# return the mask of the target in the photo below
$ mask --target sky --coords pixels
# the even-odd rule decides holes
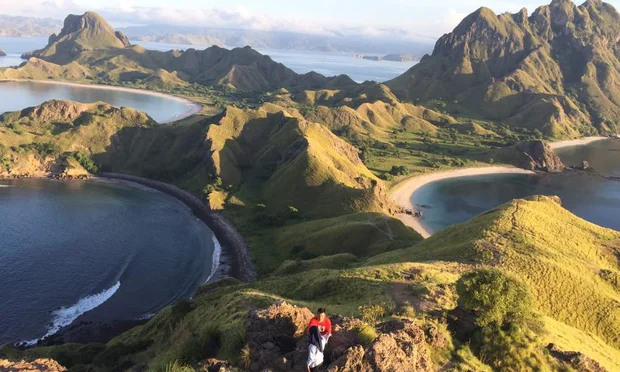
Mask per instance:
[[[545,0],[421,0],[258,0],[168,0],[0,0],[0,13],[4,14],[42,17],[63,18],[70,13],[81,13],[87,10],[99,11],[116,27],[157,23],[219,28],[237,28],[255,30],[278,30],[317,34],[344,33],[372,35],[394,34],[411,38],[436,38],[450,31],[468,14],[482,6],[489,7],[497,13],[516,12],[525,7],[531,13],[538,6],[545,4]],[[620,0],[607,0],[616,7],[620,7]]]

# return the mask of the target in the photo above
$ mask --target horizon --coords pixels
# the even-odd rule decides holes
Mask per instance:
[[[525,7],[530,15],[536,8],[550,2],[507,0],[482,2],[470,0],[459,1],[450,0],[428,3],[412,3],[401,0],[387,0],[379,4],[366,0],[359,1],[347,0],[336,3],[320,0],[309,3],[293,3],[282,0],[267,0],[259,4],[246,0],[227,1],[223,4],[193,0],[179,0],[171,8],[165,0],[102,1],[64,0],[25,0],[18,3],[1,0],[3,7],[2,14],[40,18],[64,19],[68,14],[81,14],[88,10],[102,14],[115,28],[134,26],[178,26],[208,29],[226,29],[256,31],[273,31],[325,36],[360,36],[376,38],[393,38],[421,42],[431,42],[448,33],[469,14],[482,6],[490,8],[497,14],[508,12],[514,13]],[[620,4],[620,0],[605,1],[617,8]],[[574,2],[579,5],[584,2]]]

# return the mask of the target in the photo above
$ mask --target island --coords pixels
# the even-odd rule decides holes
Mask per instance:
[[[306,326],[318,308],[326,307],[334,327],[326,351],[325,368],[329,371],[434,371],[447,369],[484,371],[569,370],[611,371],[620,369],[620,314],[618,307],[620,232],[594,224],[570,212],[556,195],[528,195],[477,212],[472,219],[431,234],[398,217],[416,218],[411,194],[425,182],[448,177],[507,172],[553,178],[589,170],[567,170],[551,142],[617,136],[620,111],[615,81],[619,81],[617,45],[620,16],[613,6],[596,0],[577,5],[569,0],[556,0],[531,12],[497,14],[484,6],[469,15],[451,32],[438,39],[433,53],[391,81],[356,83],[346,76],[327,77],[314,72],[299,74],[248,47],[159,52],[133,45],[96,13],[68,16],[61,32],[50,37],[48,47],[27,54],[28,61],[20,67],[0,69],[0,79],[31,79],[137,88],[182,97],[202,106],[202,110],[174,123],[156,124],[146,113],[103,103],[83,104],[56,100],[0,115],[0,174],[6,177],[52,176],[80,171],[84,175],[126,177],[165,189],[169,184],[192,196],[200,208],[224,219],[242,251],[228,251],[246,260],[227,277],[202,285],[191,298],[178,300],[140,325],[95,341],[52,338],[30,348],[0,347],[1,363],[35,363],[40,357],[74,370],[110,371],[138,369],[171,370],[304,371],[308,345]]]
[[[374,61],[380,61],[387,60],[385,61],[404,62],[412,62],[418,59],[412,55],[406,54],[390,54],[383,56],[370,55],[358,54],[353,55],[357,58]]]

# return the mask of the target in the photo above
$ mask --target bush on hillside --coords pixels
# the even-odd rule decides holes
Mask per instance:
[[[555,370],[555,363],[544,353],[541,342],[536,336],[535,330],[539,333],[538,325],[533,316],[531,296],[526,286],[517,280],[496,269],[482,269],[463,275],[457,282],[458,305],[463,309],[475,313],[475,323],[480,327],[474,333],[471,339],[471,347],[477,356],[496,371],[548,371]]]
[[[410,174],[410,171],[404,166],[392,166],[392,167],[389,173],[394,176],[401,176]]]
[[[482,328],[490,325],[502,326],[509,323],[518,323],[529,318],[531,311],[531,296],[525,285],[513,278],[496,269],[482,269],[463,275],[457,282],[458,305],[465,310],[476,313],[476,324]]]

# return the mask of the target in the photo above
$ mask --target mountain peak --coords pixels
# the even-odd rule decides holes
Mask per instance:
[[[486,7],[482,7],[480,8],[463,19],[459,25],[454,29],[453,33],[458,34],[467,33],[474,25],[478,28],[493,27],[498,24],[498,16],[490,9]]]
[[[25,58],[33,56],[39,58],[52,62],[62,64],[71,61],[75,56],[84,51],[106,49],[120,49],[130,45],[129,41],[126,36],[119,31],[115,31],[111,25],[100,15],[94,12],[87,12],[82,15],[69,15],[65,18],[63,27],[59,35],[53,34],[49,37],[48,44],[45,48],[24,55]]]

